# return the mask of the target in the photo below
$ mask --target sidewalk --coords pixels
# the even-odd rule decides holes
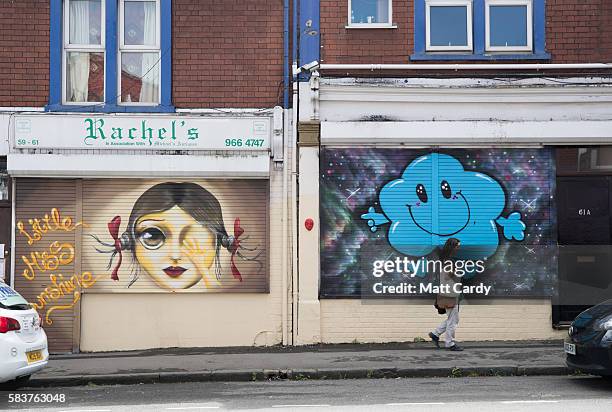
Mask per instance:
[[[123,384],[165,382],[210,381],[243,381],[273,379],[324,379],[402,377],[432,377],[492,375],[556,375],[568,373],[561,341],[540,341],[536,342],[464,342],[465,352],[452,352],[442,349],[435,349],[431,343],[317,345],[300,347],[199,348],[155,350],[52,356],[47,368],[32,377],[30,386],[68,386],[94,384]]]

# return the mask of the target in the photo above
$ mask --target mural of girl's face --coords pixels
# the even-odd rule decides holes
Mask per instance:
[[[190,215],[177,206],[162,212],[152,213],[141,216],[135,223],[135,255],[139,264],[161,288],[173,290],[190,288],[202,278],[207,287],[215,254],[216,237],[210,230],[199,223]]]

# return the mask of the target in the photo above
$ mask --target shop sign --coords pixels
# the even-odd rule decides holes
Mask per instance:
[[[245,117],[229,119],[208,118],[192,116],[154,116],[62,115],[17,115],[13,120],[12,147],[18,149],[119,149],[142,150],[242,150],[253,151],[268,150],[270,146],[270,119],[266,117]]]

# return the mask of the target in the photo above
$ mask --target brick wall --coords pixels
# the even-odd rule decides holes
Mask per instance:
[[[204,2],[200,0],[174,0],[173,5],[173,99],[176,106],[182,108],[204,107],[223,108],[270,107],[282,102],[283,16],[283,0],[215,0]]]
[[[348,1],[321,0],[321,60],[326,63],[409,63],[409,56],[414,51],[413,35],[414,19],[413,0],[393,0],[393,22],[397,25],[397,29],[346,29]],[[607,62],[612,61],[612,0],[546,0],[547,23],[546,28],[547,51],[551,53],[553,63],[574,63]]]
[[[0,5],[0,106],[41,106],[47,103],[49,86],[49,0],[1,0]]]
[[[177,107],[185,108],[260,107],[270,107],[282,102],[283,46],[283,0],[215,0],[204,2],[200,0],[173,0],[173,100]],[[42,106],[48,103],[49,83],[49,0],[1,0],[0,5],[0,106]]]

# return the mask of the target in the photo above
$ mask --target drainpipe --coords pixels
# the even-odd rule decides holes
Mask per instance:
[[[284,49],[283,56],[283,108],[286,109],[288,108],[289,93],[288,89],[289,85],[289,0],[283,0],[284,21],[283,44]]]
[[[298,57],[297,55],[298,33],[299,19],[298,12],[298,0],[293,0],[293,21],[292,19],[293,24],[293,28],[292,35],[293,33],[292,48],[292,61],[294,65],[297,65],[297,61]]]

